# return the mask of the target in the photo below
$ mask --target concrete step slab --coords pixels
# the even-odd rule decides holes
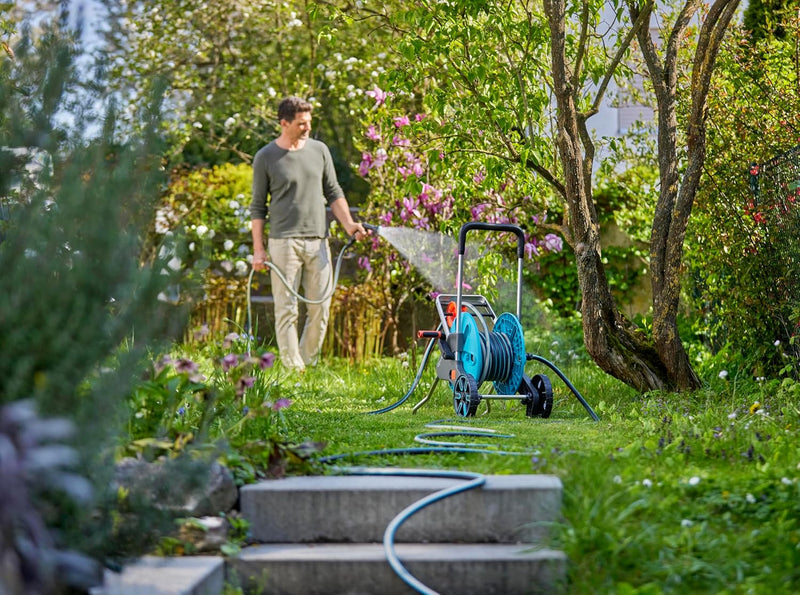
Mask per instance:
[[[459,484],[461,480],[448,478],[376,476],[344,476],[296,477],[265,481],[243,487],[240,492],[241,513],[250,522],[252,538],[260,543],[363,542],[380,542],[386,527],[395,516],[409,505],[436,491]],[[395,538],[399,542],[534,543],[540,542],[548,532],[547,523],[559,520],[563,485],[558,477],[547,475],[493,475],[488,477],[484,486],[443,499],[418,512],[400,527]]]
[[[120,574],[109,571],[105,573],[103,586],[91,589],[89,595],[218,595],[222,594],[225,577],[225,566],[224,559],[220,557],[204,556],[166,558],[147,556],[125,566]]]
[[[268,544],[245,548],[237,557],[228,559],[228,580],[245,588],[246,592],[267,593],[271,595],[385,595],[415,593],[390,567],[381,544],[365,544]],[[396,553],[408,571],[418,580],[439,593],[465,595],[510,595],[558,591],[566,572],[566,556],[560,551],[533,548],[523,545],[497,544],[396,544]]]

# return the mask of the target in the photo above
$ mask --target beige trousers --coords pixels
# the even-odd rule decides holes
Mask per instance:
[[[296,297],[291,294],[272,268],[271,278],[274,306],[276,337],[282,363],[289,368],[301,370],[316,363],[324,340],[330,313],[330,297],[321,304],[306,304],[306,319],[302,334],[298,339],[299,304]],[[268,239],[269,260],[279,268],[293,288],[307,299],[318,300],[329,290],[332,283],[332,267],[327,239]]]

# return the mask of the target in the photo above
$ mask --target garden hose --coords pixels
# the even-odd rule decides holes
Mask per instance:
[[[438,595],[438,593],[417,579],[403,565],[395,552],[395,535],[400,526],[412,516],[426,507],[445,498],[482,486],[486,481],[485,475],[473,472],[438,470],[359,467],[336,467],[335,470],[343,474],[373,476],[404,476],[449,478],[467,480],[463,483],[437,491],[411,504],[394,517],[384,531],[383,544],[387,560],[400,579],[417,592],[426,595]],[[498,433],[495,429],[444,425],[438,420],[425,425],[429,428],[452,431],[418,434],[414,441],[435,445],[427,447],[385,449],[327,456],[316,460],[319,462],[328,463],[350,457],[390,455],[441,453],[447,452],[464,453],[470,452],[502,455],[531,456],[534,452],[520,452],[496,450],[491,445],[438,441],[430,438],[457,436],[465,436],[509,438],[514,435]]]
[[[323,297],[316,299],[310,299],[305,297],[298,293],[288,281],[282,271],[270,261],[265,261],[264,264],[269,270],[274,270],[277,276],[287,289],[294,297],[303,302],[309,304],[320,304],[325,302],[330,299],[337,286],[339,277],[342,259],[345,252],[352,246],[355,241],[355,235],[353,235],[340,251],[337,258],[333,278],[329,277],[328,282]],[[247,292],[247,316],[248,332],[252,332],[252,313],[251,296],[252,280],[256,269],[252,268],[248,277]]]

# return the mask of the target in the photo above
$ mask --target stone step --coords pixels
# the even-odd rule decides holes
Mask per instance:
[[[300,477],[264,481],[243,487],[240,492],[241,515],[249,521],[253,540],[262,543],[350,542],[355,543],[381,542],[384,530],[393,518],[409,505],[436,491],[457,485],[463,481],[442,477],[346,476]],[[396,542],[540,543],[548,531],[546,524],[559,520],[563,484],[557,477],[548,475],[487,475],[484,486],[448,497],[425,508],[412,516],[397,531]]]
[[[238,556],[228,559],[227,574],[230,583],[244,588],[245,592],[268,593],[272,595],[382,595],[407,594],[416,592],[396,574],[387,561],[382,543],[355,544],[267,544],[245,548]],[[410,574],[425,585],[441,594],[510,595],[557,591],[566,574],[566,557],[562,552],[535,548],[528,545],[490,544],[430,544],[406,543],[395,546],[396,554]]]
[[[225,562],[223,558],[214,556],[203,556],[164,558],[152,556],[147,556],[125,566],[120,573],[105,571],[103,586],[90,589],[90,595],[222,595],[225,580]]]

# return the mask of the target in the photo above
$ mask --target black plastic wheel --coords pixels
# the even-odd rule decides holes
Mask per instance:
[[[534,387],[537,391],[539,395],[539,414],[543,418],[547,418],[551,415],[553,407],[553,396],[552,385],[549,378],[545,375],[536,374],[531,380]]]
[[[521,400],[521,404],[526,407],[526,417],[535,417],[539,415],[540,409],[540,398],[538,390],[533,385],[531,379],[524,374],[517,392],[525,397]]]
[[[469,374],[462,374],[457,377],[453,386],[453,401],[455,413],[461,417],[470,417],[475,415],[481,400],[475,379]]]

